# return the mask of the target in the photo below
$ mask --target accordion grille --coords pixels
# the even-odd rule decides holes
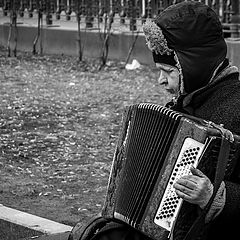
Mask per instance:
[[[124,150],[124,165],[121,171],[121,177],[119,181],[116,194],[115,211],[115,216],[121,216],[125,222],[127,222],[134,226],[139,225],[150,198],[152,192],[167,154],[173,138],[179,125],[181,115],[160,106],[139,104],[136,108],[132,110],[132,115],[128,123],[126,136],[123,144]]]

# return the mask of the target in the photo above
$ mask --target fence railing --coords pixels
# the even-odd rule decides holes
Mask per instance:
[[[95,19],[101,22],[105,16],[107,17],[112,21],[119,19],[121,24],[128,22],[130,31],[139,31],[138,21],[143,21],[147,18],[152,18],[168,6],[174,4],[184,1],[185,0],[0,0],[0,6],[5,16],[14,12],[21,17],[27,15],[31,18],[34,12],[40,12],[46,16],[46,24],[51,25],[54,17],[58,20],[64,15],[66,20],[70,20],[72,16],[78,17],[85,22],[87,28],[92,28]],[[240,11],[240,5],[239,0],[197,0],[206,4],[215,10],[224,26],[224,31],[229,33],[233,37],[239,37]]]

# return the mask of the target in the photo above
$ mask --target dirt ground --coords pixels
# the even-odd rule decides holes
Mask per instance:
[[[143,102],[149,102],[163,104],[170,99],[157,85],[157,72],[150,67],[144,66],[136,70],[126,70],[123,63],[109,61],[104,69],[98,70],[99,60],[87,60],[79,63],[76,58],[63,56],[33,56],[29,54],[19,53],[17,58],[7,58],[5,49],[0,48],[0,183],[0,204],[66,224],[74,226],[77,222],[82,221],[101,211],[105,196],[111,163],[119,132],[122,112],[125,105]]]

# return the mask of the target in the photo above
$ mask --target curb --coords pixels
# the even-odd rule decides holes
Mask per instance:
[[[73,227],[68,225],[63,224],[47,219],[11,208],[3,206],[4,205],[0,204],[0,240],[5,240],[30,239],[49,239],[55,240],[53,239],[65,240],[69,234]],[[49,235],[48,238],[45,238],[45,235]],[[59,237],[62,236],[62,238]]]

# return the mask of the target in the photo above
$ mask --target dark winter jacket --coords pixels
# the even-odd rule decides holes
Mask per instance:
[[[197,104],[193,113],[193,115],[207,119],[219,124],[223,124],[224,127],[237,134],[240,135],[240,87],[239,74],[235,73],[225,77],[222,81],[210,89],[194,97],[193,101],[196,102],[191,104]],[[210,229],[210,235],[209,239],[230,239],[230,235],[237,237],[240,233],[238,227],[236,227],[240,219],[240,175],[240,169],[236,169],[236,172],[239,172],[232,180],[234,182],[225,182],[227,191],[226,192],[227,194],[225,206],[221,214],[214,220]]]
[[[239,73],[235,71],[234,73],[226,74],[215,83],[211,84],[203,89],[191,95],[190,101],[187,105],[183,107],[183,98],[177,105],[172,108],[197,117],[212,121],[218,124],[223,124],[227,129],[240,136],[240,88]],[[203,235],[198,239],[217,240],[222,240],[231,239],[231,236],[235,236],[234,239],[240,234],[237,224],[239,223],[240,217],[240,159],[231,178],[229,181],[225,181],[226,189],[226,203],[220,215],[204,228],[208,231],[207,236]],[[188,230],[191,223],[196,217],[198,213],[197,207],[188,203],[184,203],[182,212],[182,216],[175,228],[175,236],[174,240],[182,239]],[[202,232],[198,234],[202,235]]]

